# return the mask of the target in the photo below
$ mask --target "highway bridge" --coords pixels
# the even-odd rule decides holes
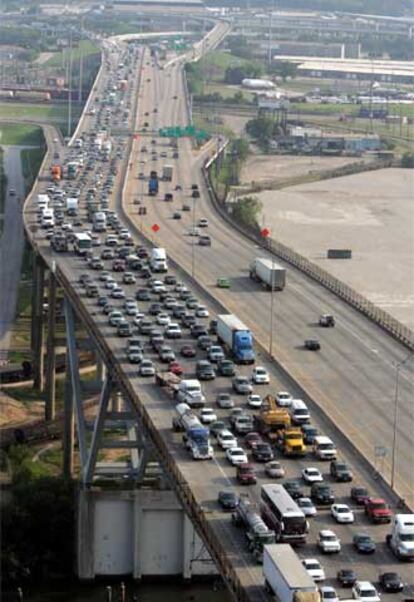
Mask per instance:
[[[289,266],[287,290],[276,297],[272,353],[268,354],[269,338],[270,295],[248,280],[247,271],[251,258],[264,252],[221,220],[214,209],[201,169],[213,146],[195,149],[187,138],[179,139],[173,186],[179,182],[183,190],[175,192],[174,205],[193,203],[192,210],[181,220],[172,220],[170,204],[161,200],[168,186],[161,184],[160,198],[150,199],[145,194],[137,172],[162,167],[162,153],[169,143],[153,134],[159,127],[188,123],[189,107],[182,66],[185,61],[198,58],[216,44],[228,29],[227,23],[219,23],[192,52],[165,67],[150,59],[149,50],[142,49],[130,94],[136,105],[131,112],[130,136],[116,138],[117,143],[124,142],[122,164],[117,176],[113,205],[136,239],[166,246],[176,274],[196,292],[213,314],[226,311],[234,312],[251,327],[257,339],[260,361],[271,373],[272,390],[287,389],[310,404],[316,424],[336,441],[342,456],[353,465],[356,481],[396,504],[399,497],[389,489],[391,449],[395,450],[394,459],[395,487],[410,502],[412,454],[412,368],[407,361],[407,349],[328,291]],[[76,415],[81,487],[87,492],[98,477],[120,476],[120,472],[97,461],[99,448],[130,450],[131,461],[122,474],[139,487],[150,455],[154,454],[187,513],[204,542],[235,600],[267,600],[261,570],[248,551],[242,535],[232,526],[228,516],[217,506],[217,491],[224,487],[237,488],[233,470],[219,452],[212,461],[199,464],[191,460],[171,427],[174,406],[169,396],[152,381],[141,378],[126,359],[125,343],[108,326],[106,316],[97,311],[95,300],[86,296],[78,278],[85,270],[85,261],[73,253],[55,253],[37,223],[35,195],[44,189],[54,151],[60,152],[64,162],[68,152],[47,133],[48,151],[37,185],[26,201],[24,213],[26,233],[36,255],[35,270],[36,284],[33,299],[33,336],[38,384],[42,385],[44,344],[41,311],[45,270],[48,274],[49,300],[46,378],[48,418],[54,418],[54,332],[56,287],[63,289],[67,333],[68,365],[65,404],[65,470],[72,472],[73,424]],[[78,323],[88,330],[103,366],[99,410],[91,433],[84,415],[79,377],[76,341]],[[303,352],[303,339],[316,328],[315,321],[324,310],[337,316],[337,327],[332,331],[318,334],[323,346],[320,355]],[[184,234],[198,217],[208,217],[212,248],[197,247]],[[108,50],[92,95],[101,96],[112,73],[118,69],[119,54]],[[378,566],[395,568],[396,562],[382,542],[376,555],[376,564],[361,563],[365,577],[374,580]],[[103,430],[107,419],[114,425],[126,427],[126,440],[103,439]],[[150,166],[142,162],[142,146],[154,139],[160,155]],[[384,479],[373,470],[377,446],[389,449],[384,468]],[[86,111],[76,135],[94,129],[94,117]],[[209,400],[226,386],[221,378],[204,388]],[[218,276],[230,277],[232,289],[221,291],[214,286]],[[290,477],[306,465],[303,461],[286,461]],[[121,392],[123,406],[110,409],[110,397]],[[197,183],[202,197],[195,202],[190,199],[191,185]],[[343,541],[352,539],[348,526],[337,527]],[[148,213],[145,219],[137,215],[137,208],[145,204]],[[329,560],[332,576],[343,561]],[[387,526],[375,531],[383,543]],[[159,223],[160,231],[153,235],[150,225]],[[257,502],[259,490],[256,486],[250,493]],[[319,521],[310,528],[313,536],[317,535]],[[355,563],[350,549],[344,559]],[[321,522],[329,517],[321,513]]]

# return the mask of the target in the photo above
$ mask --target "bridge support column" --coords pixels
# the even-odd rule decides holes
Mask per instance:
[[[63,446],[63,476],[68,479],[73,478],[74,466],[74,417],[73,398],[68,367],[66,367],[66,371],[64,389],[64,423]]]
[[[32,301],[32,342],[31,340],[34,383],[34,388],[40,391],[44,391],[44,336],[43,313],[44,283],[44,266],[39,256],[36,256],[34,262],[34,287]]]
[[[81,489],[78,494],[77,538],[77,574],[80,579],[87,580],[94,579],[95,575],[94,564],[94,521],[95,505],[93,501],[93,494],[87,490]]]
[[[55,409],[56,371],[55,336],[56,310],[56,293],[57,285],[53,272],[49,272],[48,295],[48,325],[47,348],[46,384],[45,420],[48,421],[55,419]]]

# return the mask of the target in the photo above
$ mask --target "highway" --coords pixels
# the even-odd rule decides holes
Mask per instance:
[[[384,476],[390,481],[396,377],[396,365],[407,357],[408,351],[379,328],[328,291],[288,265],[288,283],[286,289],[275,296],[274,311],[273,352],[275,359],[283,365],[317,403],[353,441],[367,458],[375,465],[375,446],[387,447]],[[169,255],[190,273],[231,311],[245,321],[265,348],[269,346],[270,294],[248,279],[248,266],[253,258],[267,253],[223,223],[211,204],[200,170],[207,154],[193,149],[189,139],[179,139],[179,160],[172,160],[167,139],[157,139],[158,160],[152,161],[139,150],[150,141],[144,132],[142,139],[134,142],[133,163],[138,171],[131,171],[124,199],[124,207],[137,225],[150,235],[150,226],[156,222],[160,227],[155,241],[166,248]],[[147,65],[141,92],[141,102],[138,121],[138,131],[146,121],[150,128],[185,124],[188,119],[184,99],[183,82],[178,65],[163,70]],[[414,362],[409,360],[403,370],[399,370],[399,382],[395,461],[395,483],[401,496],[413,505],[414,493],[412,480],[414,416],[412,400],[414,396]],[[175,175],[173,183],[161,183],[159,197],[154,199],[146,196],[146,182],[136,180],[139,171],[148,175],[150,168],[161,172],[164,163],[174,164]],[[212,247],[193,246],[194,237],[185,236],[189,227],[201,217],[209,218],[208,232],[212,238]],[[321,330],[317,324],[319,314],[325,312],[334,313],[338,326],[333,330]],[[309,353],[303,349],[303,340],[309,336],[319,337],[323,349],[318,353]],[[143,201],[148,211],[146,219],[136,217],[133,199],[144,194]],[[231,289],[223,291],[215,287],[219,275],[231,278]],[[177,182],[183,187],[183,192],[174,192],[174,203],[166,203],[162,200],[165,192],[174,190]],[[191,212],[182,212],[182,220],[173,220],[172,215],[184,202],[191,205]],[[196,182],[203,192],[193,207],[190,186]],[[160,158],[161,149],[168,153],[167,159]]]
[[[28,199],[25,210],[26,227],[43,258],[50,267],[55,261],[57,279],[75,305],[123,388],[137,408],[158,451],[163,468],[173,477],[173,485],[207,540],[207,544],[217,560],[225,556],[227,580],[234,582],[234,574],[246,595],[238,591],[238,600],[268,600],[262,585],[261,569],[248,552],[242,531],[232,526],[229,515],[219,510],[216,500],[218,490],[229,485],[241,490],[235,483],[235,471],[217,448],[214,461],[199,464],[191,460],[181,444],[181,436],[173,432],[171,427],[174,405],[170,397],[151,381],[137,376],[137,370],[126,361],[124,339],[117,337],[102,313],[97,310],[96,301],[86,296],[79,283],[79,275],[85,272],[85,262],[72,252],[61,254],[53,253],[43,231],[36,228],[36,211],[33,199]],[[249,242],[240,238],[213,214],[205,193],[197,203],[195,218],[207,216],[210,222],[209,231],[213,238],[213,247],[204,249],[193,247],[183,232],[192,222],[193,214],[176,222],[169,219],[170,205],[158,200],[145,203],[150,212],[145,224],[146,232],[153,219],[162,225],[158,236],[173,258],[191,272],[192,257],[195,250],[195,276],[213,292],[212,297],[205,296],[199,288],[196,295],[209,307],[212,314],[221,309],[214,298],[222,301],[252,325],[260,340],[266,338],[266,293],[257,293],[243,272],[256,251]],[[350,564],[354,564],[360,577],[375,581],[382,568],[397,569],[408,583],[411,579],[410,568],[395,561],[385,546],[384,539],[388,526],[371,526],[361,512],[357,511],[357,524],[353,527],[335,525],[326,511],[321,511],[311,525],[310,542],[299,551],[302,557],[316,556],[315,538],[320,526],[329,524],[342,539],[343,552],[334,558],[328,557],[321,559],[327,573],[327,583],[335,583],[336,570]],[[363,339],[374,328],[356,316],[349,323],[348,310],[310,282],[301,283],[301,279],[292,273],[285,303],[285,315],[277,315],[281,327],[277,331],[278,341],[288,335],[280,322],[289,320],[288,305],[294,306],[295,324],[290,340],[296,335],[298,343],[303,340],[300,311],[306,312],[304,297],[314,295],[338,316],[339,327],[329,333],[337,341],[330,344],[329,358],[322,354],[298,362],[307,388],[314,382],[306,372],[307,362],[323,372],[316,383],[320,386],[329,375],[328,367],[341,373],[335,363],[349,328],[360,329],[359,336]],[[172,74],[154,67],[146,52],[141,80],[138,119],[138,127],[145,119],[159,127],[170,124],[166,119],[185,119],[185,104],[182,99],[182,81],[178,66],[171,66]],[[316,407],[312,407],[313,422],[336,441],[342,457],[352,465],[357,483],[366,485],[372,493],[387,496],[387,492],[343,438]],[[189,188],[194,181],[201,183],[198,167],[204,158],[203,152],[194,155],[188,139],[179,142],[180,159],[175,168],[184,191],[177,193],[173,204],[177,206],[189,197]],[[145,133],[135,141],[132,158],[124,157],[132,166],[125,197],[128,209],[137,212],[132,200],[142,194],[137,176],[138,171],[148,172],[153,164],[139,164],[140,145],[150,145],[152,136]],[[351,538],[357,526],[373,534],[378,545],[376,554],[364,562],[352,551]],[[309,460],[282,460],[288,476],[298,476],[304,466],[315,463],[326,473],[322,464],[309,457]],[[271,375],[272,389],[287,384],[278,367],[261,353],[260,362],[267,366]],[[230,390],[228,380],[219,378],[203,387],[210,403],[218,391]],[[214,287],[215,275],[231,275],[234,287],[224,295]],[[338,501],[348,501],[349,485],[334,486]],[[83,131],[96,127],[93,116],[84,120]],[[391,340],[388,350],[395,350],[396,359],[404,353]],[[100,95],[107,82],[105,72],[95,94]],[[258,500],[259,486],[249,488],[251,496]],[[191,375],[195,364],[184,362],[186,373]],[[347,380],[349,388],[358,371],[356,367]],[[125,285],[126,294],[132,295],[137,286]],[[149,92],[157,98],[157,112],[148,96]],[[116,69],[117,60],[114,54],[108,69]],[[155,145],[160,152],[166,142],[158,139]],[[265,481],[262,470],[258,467],[259,484]],[[239,266],[236,272],[231,272],[232,261]],[[39,182],[38,191],[43,191],[46,184]],[[247,375],[251,369],[246,367],[240,370]],[[237,405],[244,405],[243,399],[237,398]],[[119,198],[114,188],[113,201]],[[159,170],[163,162],[154,162]],[[322,358],[329,364],[323,369]],[[147,303],[141,303],[143,310],[147,309]],[[118,186],[122,183],[118,171]],[[378,341],[384,335],[377,333]],[[315,320],[313,314],[306,319]],[[335,359],[330,357],[336,349]],[[189,489],[192,495],[184,496]],[[252,316],[257,316],[258,325]]]

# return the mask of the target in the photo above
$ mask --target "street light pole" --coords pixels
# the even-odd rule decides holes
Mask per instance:
[[[195,224],[195,197],[193,197],[193,201],[192,222],[192,263],[191,274],[194,279],[195,276],[195,238],[196,238],[194,234]]]
[[[275,286],[274,278],[275,280],[274,257],[272,251],[271,239],[269,237],[269,246],[272,257],[272,264],[271,287],[271,292],[270,315],[270,325],[269,348],[269,353],[272,358],[273,355],[273,327],[274,305],[274,284]]]
[[[393,425],[392,453],[391,464],[391,488],[394,488],[395,478],[396,450],[397,444],[397,425],[398,421],[399,399],[399,379],[400,371],[408,362],[408,361],[414,357],[414,353],[410,353],[407,357],[395,365],[396,369],[395,388],[394,402]]]

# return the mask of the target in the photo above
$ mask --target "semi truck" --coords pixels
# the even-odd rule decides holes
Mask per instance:
[[[206,401],[204,396],[202,392],[201,386],[199,380],[195,379],[185,379],[181,380],[175,391],[175,394],[178,401],[186,403],[189,407],[194,408],[203,407]]]
[[[159,193],[158,192],[159,188],[158,176],[156,171],[151,171],[148,183],[148,192],[149,196],[154,196]]]
[[[175,409],[176,415],[173,421],[173,429],[179,431],[183,431],[183,442],[186,448],[190,451],[192,458],[197,460],[210,459],[213,457],[213,449],[210,443],[208,428],[202,425],[198,418],[192,411],[190,407],[185,403],[178,403]]]
[[[244,527],[249,549],[259,563],[263,561],[263,550],[265,545],[275,543],[275,533],[267,527],[254,504],[253,505],[247,495],[241,495],[238,506],[232,516],[232,520],[235,525]]]
[[[62,173],[61,166],[56,164],[55,164],[51,166],[51,175],[52,181],[57,182],[61,180]]]
[[[93,214],[93,230],[96,232],[102,232],[106,231],[107,225],[106,214],[102,211],[98,211]]]
[[[297,555],[289,544],[272,544],[264,546],[263,563],[263,572],[266,590],[275,596],[279,602],[320,602],[320,595],[312,578],[305,569]]]
[[[164,248],[156,247],[151,250],[149,262],[150,267],[153,272],[166,272],[168,269],[166,252]]]
[[[386,536],[386,542],[396,557],[401,560],[414,560],[414,514],[395,514],[392,520],[392,532]]]
[[[231,353],[236,363],[252,364],[255,360],[255,354],[253,346],[253,338],[249,329],[233,314],[217,315],[217,337]]]
[[[163,168],[163,180],[166,181],[172,181],[173,177],[173,166],[171,165],[164,165]]]
[[[261,283],[266,288],[280,291],[284,289],[286,280],[286,269],[272,260],[267,258],[255,258],[250,267],[250,278]]]

